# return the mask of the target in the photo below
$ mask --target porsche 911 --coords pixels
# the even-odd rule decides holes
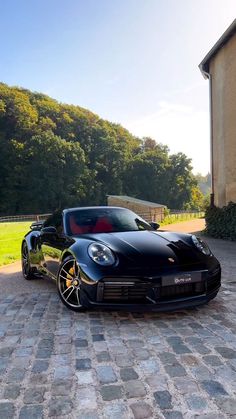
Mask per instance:
[[[149,223],[133,212],[124,208],[104,206],[98,207],[83,207],[67,209],[55,212],[43,222],[32,223],[31,229],[25,236],[22,242],[22,271],[24,277],[27,281],[40,276],[44,278],[49,277],[55,280],[60,299],[67,308],[77,311],[92,308],[100,308],[117,310],[144,311],[154,311],[177,310],[195,306],[205,303],[217,296],[221,282],[221,267],[206,243],[200,238],[192,234],[186,234],[161,231],[157,223]]]

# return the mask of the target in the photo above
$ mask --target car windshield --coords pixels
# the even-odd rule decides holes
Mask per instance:
[[[89,209],[82,209],[72,210],[66,213],[66,228],[68,235],[94,234],[101,233],[121,232],[145,230],[153,230],[150,224],[149,224],[139,216],[128,209],[116,208],[93,208]]]

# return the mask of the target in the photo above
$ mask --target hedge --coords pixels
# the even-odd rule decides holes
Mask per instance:
[[[236,241],[236,203],[228,202],[230,203],[222,208],[219,208],[215,206],[208,207],[206,211],[205,217],[206,221],[206,228],[205,232],[212,237]]]

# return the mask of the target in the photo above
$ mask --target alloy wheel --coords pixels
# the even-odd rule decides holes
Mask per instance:
[[[28,249],[26,243],[24,243],[22,247],[22,269],[23,275],[26,279],[28,277],[30,270],[29,254]]]
[[[59,271],[58,278],[58,288],[60,296],[65,305],[66,305],[70,308],[74,309],[78,309],[82,308],[80,300],[80,295],[81,283],[78,264],[74,258],[69,258],[71,259],[65,261],[62,265]]]

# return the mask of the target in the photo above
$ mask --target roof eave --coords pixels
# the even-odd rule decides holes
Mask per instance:
[[[201,63],[199,64],[199,68],[202,74],[205,79],[209,79],[209,65],[206,66],[205,64]]]
[[[199,68],[202,73],[202,74],[205,79],[209,78],[209,65],[211,60],[216,54],[219,50],[236,32],[236,19],[234,19],[234,20],[231,24],[219,39],[204,58],[199,65]]]

